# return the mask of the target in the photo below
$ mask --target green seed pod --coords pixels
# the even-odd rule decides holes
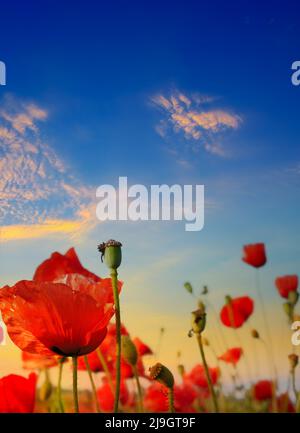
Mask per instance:
[[[103,262],[103,257],[106,264],[109,269],[112,269],[116,270],[120,265],[122,260],[122,253],[121,249],[122,245],[120,242],[114,240],[110,240],[105,243],[99,244],[98,249],[101,254],[101,259]]]
[[[192,312],[191,315],[191,319],[192,329],[195,334],[200,334],[204,331],[206,323],[206,314],[202,309],[198,309],[198,310]]]
[[[288,298],[289,302],[294,306],[297,303],[299,296],[298,292],[294,291],[290,292],[289,291]]]
[[[155,365],[149,368],[150,376],[151,380],[156,380],[160,383],[167,387],[167,388],[172,389],[174,385],[174,379],[173,375],[169,369],[160,363],[156,363]]]
[[[121,338],[121,349],[122,355],[126,362],[132,366],[136,365],[138,359],[138,355],[136,347],[129,336],[127,335],[122,335]]]
[[[52,393],[52,383],[51,385],[50,381],[46,380],[42,385],[40,389],[39,390],[39,397],[41,401],[47,401],[50,397]]]

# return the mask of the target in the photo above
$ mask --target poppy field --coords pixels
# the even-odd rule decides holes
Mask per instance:
[[[199,350],[199,362],[187,369],[178,355],[177,371],[171,371],[163,358],[156,359],[154,351],[143,339],[143,335],[130,335],[122,318],[122,290],[131,290],[119,278],[119,271],[122,267],[122,242],[111,240],[98,245],[99,259],[107,268],[107,277],[100,277],[82,265],[74,248],[70,248],[65,254],[55,252],[36,267],[32,280],[21,280],[10,286],[4,286],[0,291],[0,307],[3,320],[9,337],[19,350],[19,355],[24,371],[24,375],[10,374],[0,378],[0,411],[20,413],[46,412],[55,413],[92,412],[140,412],[200,413],[215,412],[300,412],[300,388],[297,382],[297,367],[298,363],[297,346],[291,344],[290,352],[286,354],[289,364],[286,387],[284,392],[278,387],[278,373],[271,336],[272,329],[265,311],[265,303],[260,284],[260,274],[268,260],[265,244],[259,243],[243,246],[242,262],[253,270],[259,302],[255,302],[250,295],[226,296],[223,306],[216,317],[211,317],[206,301],[208,289],[205,285],[201,294],[196,296],[192,283],[186,281],[182,288],[187,295],[195,297],[195,308],[190,315],[191,325],[187,336]],[[248,328],[252,340],[264,346],[269,357],[269,376],[246,383],[239,369],[240,360],[247,357],[242,339],[239,345],[228,346],[222,330],[227,329],[238,336],[239,330],[247,325],[250,318],[260,313],[263,318],[263,329]],[[298,289],[298,275],[279,275],[274,282],[274,287],[283,303],[282,313],[286,316],[287,327],[300,319],[297,313]],[[217,326],[224,345],[214,348],[206,336],[207,329],[213,325]],[[78,378],[83,372],[88,374],[89,387],[83,388],[78,387]],[[62,388],[62,378],[66,375],[72,376],[72,389]],[[223,379],[225,369],[230,374],[231,388],[224,387]],[[147,357],[154,361],[149,368],[145,368],[144,362]],[[214,364],[208,361],[207,354],[211,350],[214,355]],[[54,368],[58,372],[56,383],[51,379]]]

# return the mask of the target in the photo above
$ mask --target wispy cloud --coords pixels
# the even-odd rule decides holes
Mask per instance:
[[[33,104],[24,104],[10,98],[3,102],[0,112],[0,193],[1,207],[0,211],[1,235],[2,240],[23,239],[35,237],[42,237],[56,233],[64,233],[68,235],[81,233],[89,227],[87,220],[92,221],[91,201],[93,196],[93,191],[76,180],[66,165],[46,142],[41,138],[39,123],[48,119],[48,111]]]
[[[160,94],[155,95],[151,100],[154,105],[162,112],[163,117],[155,127],[156,132],[164,139],[169,139],[172,134],[183,134],[185,139],[190,141],[190,145],[185,147],[189,152],[196,153],[203,149],[208,152],[220,156],[226,156],[227,152],[222,145],[222,138],[224,133],[229,130],[236,130],[240,125],[242,121],[240,116],[223,109],[209,107],[216,100],[212,97],[199,95],[199,94],[186,95],[178,91],[176,91],[167,96]],[[183,160],[182,155],[183,147],[179,149],[172,145],[170,151],[179,156],[178,161],[181,165]]]

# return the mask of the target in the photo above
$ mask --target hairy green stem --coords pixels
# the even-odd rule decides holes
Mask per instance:
[[[96,352],[98,357],[103,368],[105,374],[110,386],[113,393],[114,393],[114,387],[112,377],[108,367],[108,365],[99,347],[98,349],[97,347]]]
[[[217,399],[210,375],[209,370],[205,356],[202,340],[201,334],[198,334],[197,337],[199,347],[202,360],[204,367],[206,378],[208,385],[209,390],[211,395],[214,407],[215,412],[219,412],[218,402]]]
[[[144,412],[143,401],[143,397],[142,390],[136,366],[133,366],[133,371],[137,386],[138,394],[138,405],[139,411],[140,413]]]
[[[57,400],[59,409],[61,413],[64,413],[64,406],[62,398],[61,388],[62,376],[64,360],[64,358],[63,358],[58,361],[59,367],[58,379],[57,390]]]
[[[78,387],[77,368],[77,356],[73,356],[72,358],[73,368],[73,391],[74,407],[74,411],[75,413],[79,413],[78,391]]]
[[[298,398],[298,393],[296,387],[295,369],[296,368],[292,368],[291,371],[292,382],[292,386],[293,392],[295,396],[295,400],[297,404]]]
[[[93,396],[94,398],[97,412],[99,413],[101,412],[97,395],[97,392],[91,369],[89,363],[87,355],[85,355],[84,358],[85,365],[88,373],[91,384]]]
[[[173,387],[168,389],[168,398],[169,412],[171,413],[175,413],[174,400],[174,391]]]
[[[113,291],[115,308],[116,326],[116,382],[115,393],[114,408],[114,412],[117,413],[119,406],[120,387],[121,377],[121,329],[120,306],[119,299],[118,284],[118,280],[117,276],[118,274],[116,269],[111,269],[111,275]]]

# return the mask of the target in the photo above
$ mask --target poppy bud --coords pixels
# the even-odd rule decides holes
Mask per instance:
[[[292,305],[288,302],[286,302],[283,304],[283,308],[288,317],[291,318],[292,313],[293,309]]]
[[[198,310],[201,310],[203,314],[205,313],[206,309],[205,305],[200,299],[198,302]]]
[[[257,330],[256,329],[252,329],[251,332],[251,336],[256,339],[259,339],[260,337],[260,336]]]
[[[227,305],[232,303],[232,299],[231,296],[227,295],[225,297],[225,302]]]
[[[182,377],[183,377],[185,373],[185,369],[183,365],[181,364],[179,364],[177,368],[178,368],[179,375]]]
[[[210,344],[208,339],[204,337],[203,336],[202,341],[203,345],[205,346],[209,346]]]
[[[296,305],[296,304],[298,300],[299,296],[298,292],[294,291],[290,291],[288,295],[288,299],[293,306]]]
[[[155,365],[149,368],[150,376],[151,380],[156,380],[163,385],[170,389],[172,389],[174,385],[174,379],[173,375],[169,369],[160,363],[156,363]]]
[[[290,363],[291,368],[292,370],[295,369],[298,364],[299,357],[295,354],[293,353],[288,356]]]
[[[39,397],[41,401],[47,401],[51,395],[52,391],[52,385],[50,381],[48,380],[46,380],[43,384],[39,390]]]
[[[187,282],[183,284],[185,285],[184,286],[187,291],[191,294],[193,293],[193,288],[191,284],[192,283]]]
[[[208,292],[208,287],[205,285],[203,286],[202,295],[206,295]]]
[[[191,313],[192,317],[191,319],[192,329],[195,334],[200,334],[204,331],[206,323],[206,313],[201,309],[197,309],[199,310],[194,311]]]
[[[98,245],[98,250],[101,254],[101,261],[103,261],[103,257],[108,268],[111,269],[115,269],[115,270],[120,266],[122,259],[122,254],[121,249],[122,245],[120,242],[113,240],[109,240],[109,241],[101,243],[102,244]]]
[[[138,359],[138,355],[136,347],[129,336],[127,335],[122,335],[121,340],[121,346],[122,356],[125,360],[126,362],[132,366],[136,365]]]

